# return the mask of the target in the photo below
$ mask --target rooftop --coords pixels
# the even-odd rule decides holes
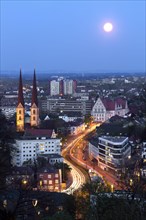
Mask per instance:
[[[116,142],[120,143],[124,141],[127,137],[121,136],[102,136],[98,138],[100,139],[104,139],[112,142]]]

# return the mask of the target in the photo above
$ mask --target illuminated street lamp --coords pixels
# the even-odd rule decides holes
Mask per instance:
[[[113,194],[114,187],[113,183],[111,186],[111,191]]]
[[[133,184],[133,180],[131,178],[130,180],[130,186],[134,185]]]

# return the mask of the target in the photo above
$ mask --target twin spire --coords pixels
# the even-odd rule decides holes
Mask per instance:
[[[21,68],[20,70],[19,84],[18,97],[18,104],[16,110],[16,123],[17,131],[24,131],[25,117],[25,109],[23,93],[23,88],[22,77]],[[38,126],[39,124],[39,111],[38,104],[37,93],[36,78],[36,74],[34,69],[33,81],[32,96],[31,106],[30,123],[31,126]]]

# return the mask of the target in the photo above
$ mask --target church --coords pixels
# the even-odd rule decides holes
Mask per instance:
[[[17,132],[23,132],[25,128],[25,107],[24,102],[23,91],[22,74],[20,69],[19,85],[18,94],[18,104],[16,108],[16,128]],[[34,69],[33,81],[32,96],[32,98],[30,112],[30,126],[33,127],[38,127],[39,123],[39,111],[37,95],[36,77],[36,74]]]

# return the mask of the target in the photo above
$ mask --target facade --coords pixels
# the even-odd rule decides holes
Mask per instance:
[[[39,170],[38,174],[38,178],[39,182],[38,185],[38,189],[42,190],[43,191],[57,192],[61,192],[62,178],[61,170],[60,169],[42,168],[43,169]]]
[[[15,146],[17,150],[13,157],[13,165],[20,166],[22,166],[24,162],[30,162],[30,160],[33,164],[35,158],[35,161],[39,155],[46,154],[56,154],[60,155],[61,153],[61,146],[60,139],[43,137],[33,137],[29,136],[31,137],[25,137],[22,139],[16,140],[16,142]]]
[[[118,173],[118,171],[121,171],[125,164],[125,162],[131,154],[131,145],[130,145],[128,137],[124,137],[122,136],[118,137],[106,136],[100,136],[94,143],[93,145],[93,142],[90,142],[89,147],[89,156],[98,160],[98,166],[102,168],[104,170],[108,170],[114,173]]]
[[[41,111],[48,113],[65,112],[65,113],[70,112],[79,112],[83,115],[90,114],[92,109],[93,102],[90,100],[82,100],[74,98],[75,99],[67,99],[60,98],[51,99],[53,98],[48,98],[46,99],[40,100],[40,107]]]
[[[64,95],[71,95],[75,93],[76,91],[76,81],[74,80],[64,80],[63,83],[63,87]]]
[[[108,98],[104,99],[98,98],[93,107],[91,113],[92,116],[94,121],[97,122],[103,122],[116,115],[123,116],[129,112],[128,106],[127,105],[127,101],[121,98],[116,98],[115,100],[111,100]]]
[[[60,93],[60,81],[53,80],[51,81],[50,82],[50,87],[49,85],[50,90],[50,94],[51,96],[55,95],[59,95]]]

